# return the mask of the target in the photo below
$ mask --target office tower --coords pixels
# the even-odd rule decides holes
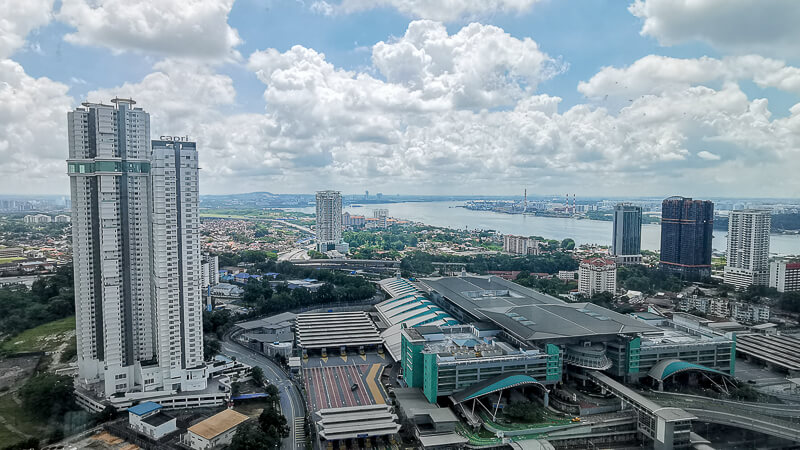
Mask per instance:
[[[342,244],[342,199],[340,191],[320,191],[316,193],[316,235],[318,251],[323,252],[335,250],[345,253],[347,252],[347,244]]]
[[[68,114],[69,151],[68,170],[71,186],[78,367],[80,380],[87,386],[98,384],[105,396],[135,391],[162,391],[169,392],[203,389],[206,385],[206,370],[203,364],[202,323],[199,286],[200,279],[197,159],[194,143],[155,141],[151,152],[149,116],[130,99],[113,99],[111,105],[87,103]]]
[[[751,285],[761,285],[765,286],[769,284],[769,253],[771,218],[771,212],[767,210],[737,210],[730,212],[729,216],[727,246],[727,261],[724,270],[724,282],[732,285],[739,289],[746,288]]]
[[[714,207],[711,201],[694,200],[676,196],[665,199],[662,203],[660,268],[672,272],[686,279],[710,278],[711,270],[711,256],[712,248]]]
[[[77,345],[79,377],[85,380],[104,381],[104,393],[125,392],[134,386],[134,374],[132,368],[138,361],[151,360],[156,356],[154,344],[153,307],[151,300],[151,254],[150,217],[151,213],[149,143],[149,115],[129,99],[114,99],[111,105],[87,103],[68,113],[68,134],[69,148],[68,173],[70,178]]]
[[[775,288],[780,292],[787,292],[800,291],[800,262],[792,262],[788,260],[778,260],[770,263],[769,286]]]
[[[161,378],[165,387],[183,390],[197,390],[206,388],[206,375],[203,356],[201,269],[198,166],[196,143],[170,137],[170,140],[152,140],[151,170],[153,211],[152,218],[153,266],[151,288],[154,305],[154,323],[158,360]]]
[[[642,259],[641,252],[641,240],[642,208],[628,203],[619,203],[614,208],[612,245],[611,254],[619,265],[629,264],[636,264],[641,263]]]
[[[598,258],[584,259],[580,264],[579,269],[579,275],[578,288],[580,293],[588,297],[590,297],[597,293],[605,292],[609,292],[613,294],[616,290],[616,264],[612,259]]]

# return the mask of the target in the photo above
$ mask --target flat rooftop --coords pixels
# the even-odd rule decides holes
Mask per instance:
[[[657,332],[658,328],[636,319],[590,303],[568,303],[556,298],[524,287],[498,277],[467,276],[459,277],[426,278],[419,282],[426,287],[431,295],[435,291],[457,307],[479,320],[492,322],[521,339],[531,341],[606,335],[649,333]]]

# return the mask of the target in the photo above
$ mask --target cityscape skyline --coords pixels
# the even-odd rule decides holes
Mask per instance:
[[[135,97],[156,118],[153,136],[170,133],[192,136],[212,162],[200,173],[205,193],[235,193],[261,189],[303,193],[328,188],[346,192],[464,193],[515,194],[520,190],[588,194],[717,197],[798,197],[800,186],[791,168],[798,149],[795,125],[800,99],[794,81],[799,57],[787,47],[795,31],[782,20],[788,13],[777,6],[758,11],[759,24],[739,24],[748,34],[732,43],[709,11],[736,18],[752,16],[751,6],[734,2],[667,14],[662,0],[602,2],[577,9],[567,1],[462,3],[446,10],[393,0],[379,8],[342,2],[259,6],[254,1],[206,0],[208,7],[189,13],[172,1],[112,7],[77,0],[64,4],[43,0],[29,9],[8,11],[13,28],[0,30],[1,129],[0,146],[7,175],[25,171],[32,193],[65,193],[59,154],[67,146],[63,113],[86,100],[95,102],[114,97]],[[0,192],[14,192],[19,186],[8,176],[0,178]],[[692,27],[681,28],[673,17],[692,17]],[[132,23],[153,23],[148,33],[138,33]],[[24,159],[10,149],[31,148]],[[38,164],[28,171],[28,157],[35,156]],[[96,71],[97,66],[134,68]],[[158,18],[171,16],[170,27]]]

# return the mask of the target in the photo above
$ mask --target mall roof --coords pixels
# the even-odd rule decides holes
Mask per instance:
[[[483,317],[477,310],[488,307],[509,307],[534,304],[564,304],[564,301],[495,276],[460,276],[456,277],[420,278],[420,283],[424,290],[437,292],[477,319]]]
[[[291,322],[296,319],[297,315],[289,312],[278,314],[270,317],[244,322],[236,323],[235,326],[244,330],[248,330],[279,325],[291,325]]]
[[[659,362],[649,370],[648,375],[658,381],[662,381],[675,374],[682,372],[695,370],[728,376],[730,375],[715,369],[710,368],[697,364],[684,361],[677,359],[667,359],[659,361]]]
[[[568,338],[603,335],[632,334],[660,331],[659,329],[642,321],[627,315],[623,315],[591,303],[564,303],[560,304],[520,306],[509,308],[487,308],[479,310],[485,317],[524,340],[534,340]]]
[[[249,417],[231,409],[227,409],[188,428],[188,431],[206,439],[210,440],[248,420]]]
[[[376,309],[381,320],[390,326],[380,334],[391,357],[396,361],[400,361],[401,335],[403,327],[414,327],[426,325],[454,325],[459,323],[448,314],[419,292],[391,298],[377,305]],[[392,281],[397,279],[388,279]]]

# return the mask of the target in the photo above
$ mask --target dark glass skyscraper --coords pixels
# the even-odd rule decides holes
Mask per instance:
[[[614,209],[614,220],[611,252],[618,264],[630,264],[641,263],[641,240],[642,208],[628,203],[618,203]]]
[[[683,278],[692,279],[705,278],[711,275],[711,259],[714,211],[712,202],[680,197],[669,197],[662,202],[661,241],[660,269],[674,271]]]

